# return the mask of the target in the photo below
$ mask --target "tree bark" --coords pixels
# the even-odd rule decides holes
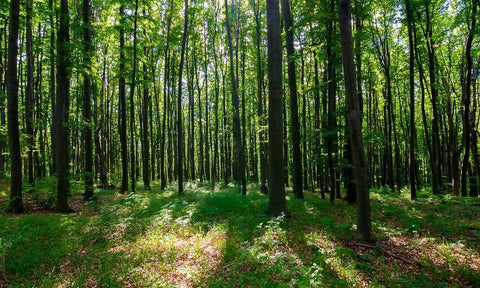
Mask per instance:
[[[412,8],[409,0],[405,0],[405,6],[407,18],[409,50],[409,82],[410,114],[410,135],[409,160],[410,168],[409,166],[410,178],[410,194],[411,200],[417,199],[415,178],[416,166],[416,160],[415,151],[416,139],[415,116],[415,79],[414,75],[415,57],[415,52],[413,36],[413,21]]]
[[[302,174],[302,161],[300,147],[300,127],[298,114],[297,89],[295,66],[295,52],[293,43],[294,39],[293,30],[293,21],[291,15],[289,0],[282,0],[282,13],[285,24],[286,44],[288,63],[288,77],[289,81],[288,83],[290,95],[290,106],[291,128],[293,163],[292,162],[293,174],[293,191],[296,199],[303,199]]]
[[[19,16],[20,4],[20,0],[11,0],[10,5],[9,17],[8,52],[7,73],[6,77],[7,91],[8,133],[11,164],[10,199],[10,205],[9,210],[14,213],[22,213],[24,210],[22,199],[22,169],[19,133],[18,112],[18,89],[17,66],[18,44]]]
[[[57,79],[55,133],[56,137],[56,157],[57,179],[57,203],[56,210],[63,213],[72,211],[68,205],[69,181],[69,127],[68,129],[69,113],[70,81],[70,74],[69,69],[70,65],[69,36],[69,21],[68,0],[61,0],[60,5],[60,23],[57,36]]]
[[[120,115],[119,119],[121,151],[122,173],[122,183],[120,192],[125,194],[128,190],[128,158],[127,135],[127,110],[126,106],[125,83],[125,58],[124,54],[125,46],[125,37],[124,28],[125,23],[124,4],[122,3],[120,7],[120,41],[119,78],[119,97]]]
[[[143,97],[142,128],[142,176],[145,190],[150,190],[150,169],[149,165],[150,157],[150,149],[148,135],[149,137],[149,127],[148,114],[149,110],[148,108],[150,104],[148,84],[148,72],[147,65],[144,61],[143,66],[143,72],[144,82],[143,93]],[[144,53],[145,59],[148,59],[148,53],[145,48]],[[151,126],[150,129],[154,129]]]
[[[137,174],[136,153],[135,130],[136,132],[135,123],[135,106],[134,102],[136,83],[137,57],[137,45],[138,11],[138,0],[135,0],[134,20],[133,51],[133,60],[132,75],[132,79],[130,87],[130,97],[129,99],[130,111],[129,115],[130,119],[130,153],[131,183],[131,187],[133,193],[136,189]]]
[[[265,130],[263,127],[266,126],[265,120],[264,107],[263,103],[264,103],[263,93],[264,89],[264,80],[263,63],[261,59],[261,51],[260,14],[259,9],[260,3],[256,1],[253,1],[255,18],[256,36],[255,43],[256,47],[257,67],[257,114],[259,121],[261,127],[259,132],[260,160],[260,189],[263,194],[267,194],[268,192],[267,186],[268,170],[268,147]]]
[[[363,144],[359,99],[356,90],[355,68],[353,58],[353,45],[351,27],[351,11],[350,0],[340,0],[339,9],[339,15],[340,35],[344,75],[346,100],[349,126],[349,136],[351,140],[353,161],[357,195],[357,239],[364,241],[369,241],[371,236],[371,226],[370,205],[368,183],[368,174],[366,161]]]
[[[246,196],[247,186],[246,188],[245,167],[245,157],[244,148],[242,143],[241,126],[240,122],[239,103],[239,99],[237,87],[237,81],[234,69],[232,39],[230,28],[228,1],[225,0],[226,24],[228,43],[229,54],[230,64],[230,72],[231,82],[233,93],[232,97],[233,109],[234,109],[233,118],[234,130],[233,130],[235,150],[236,159],[235,160],[236,173],[239,181],[242,186],[242,194]]]
[[[178,190],[178,194],[182,195],[184,190],[183,175],[184,146],[183,141],[184,141],[183,132],[182,109],[182,83],[183,81],[182,76],[184,61],[185,50],[186,46],[186,42],[188,35],[188,0],[185,0],[184,5],[184,16],[185,14],[183,33],[182,46],[181,51],[178,77],[179,77],[178,83],[177,108],[177,170]]]
[[[84,169],[85,179],[85,189],[84,200],[90,200],[93,195],[93,165],[92,161],[93,149],[92,137],[91,116],[91,74],[91,29],[92,31],[90,20],[90,0],[83,0],[83,10],[82,14],[83,18],[83,46],[84,50],[83,61],[83,79],[84,83],[83,100],[83,115],[85,123],[84,132],[84,157],[85,165]]]
[[[34,153],[35,140],[34,129],[34,64],[33,45],[32,24],[33,4],[33,0],[28,0],[26,4],[26,46],[27,68],[27,84],[25,94],[25,113],[26,123],[27,145],[28,149],[27,153],[28,157],[27,161],[28,163],[28,182],[30,186],[35,186]]]
[[[285,184],[283,179],[284,169],[284,163],[282,147],[283,139],[283,118],[282,107],[283,103],[282,94],[282,45],[279,6],[279,0],[267,0],[267,11],[268,67],[269,89],[269,106],[268,110],[269,138],[269,183],[270,189],[267,213],[276,216],[284,214],[288,214],[285,196]]]

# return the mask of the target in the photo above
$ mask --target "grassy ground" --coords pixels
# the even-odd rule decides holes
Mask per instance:
[[[0,215],[1,284],[11,287],[355,287],[480,287],[480,200],[431,197],[429,191],[421,191],[419,201],[411,202],[406,194],[398,196],[386,190],[373,190],[371,196],[374,243],[359,243],[355,241],[355,207],[338,200],[334,205],[308,192],[305,201],[294,200],[289,192],[288,207],[292,217],[288,219],[267,217],[264,213],[268,199],[252,186],[245,198],[236,187],[227,187],[213,191],[199,184],[191,184],[183,197],[178,197],[174,189],[161,192],[155,184],[150,192],[142,191],[132,195],[118,195],[116,191],[96,190],[97,200],[84,205],[81,201],[81,185],[74,184],[70,201],[76,212],[68,215],[55,214],[45,209],[51,206],[54,198],[47,195],[52,184],[47,179],[25,195],[28,214],[20,216]],[[7,200],[7,184],[0,183],[0,200],[4,205]]]

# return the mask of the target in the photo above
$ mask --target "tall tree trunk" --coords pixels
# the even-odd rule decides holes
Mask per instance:
[[[327,124],[327,135],[326,140],[328,160],[328,165],[330,180],[330,202],[334,203],[336,188],[336,176],[334,160],[334,154],[337,154],[337,149],[336,144],[337,140],[336,123],[336,81],[334,59],[335,59],[333,39],[333,17],[330,17],[327,27],[328,34],[327,39],[327,79],[328,101]],[[335,0],[330,0],[330,12],[333,16],[335,12]]]
[[[344,75],[346,100],[349,126],[349,136],[351,139],[354,170],[357,194],[357,239],[364,241],[369,241],[371,236],[370,202],[369,198],[367,165],[363,146],[362,131],[359,100],[356,90],[355,68],[353,58],[353,45],[351,27],[351,15],[350,0],[340,0],[339,9],[339,15],[340,35]]]
[[[97,134],[99,134],[99,143],[96,143],[97,147],[97,153],[99,157],[100,175],[100,181],[102,185],[106,185],[108,181],[107,176],[107,161],[106,157],[107,147],[107,124],[105,121],[106,107],[105,102],[105,98],[109,98],[106,94],[105,88],[106,82],[106,63],[107,59],[106,55],[108,50],[105,48],[103,60],[102,77],[102,85],[100,93],[100,120],[97,129]]]
[[[122,173],[122,183],[120,192],[124,193],[128,191],[128,158],[127,135],[127,110],[126,106],[125,83],[125,58],[124,54],[125,46],[125,37],[124,33],[125,27],[125,23],[124,4],[122,3],[120,7],[120,41],[119,78],[119,97],[120,115],[119,119],[121,151]]]
[[[67,126],[69,119],[70,75],[69,69],[70,65],[69,36],[69,21],[68,0],[61,0],[60,13],[60,23],[57,36],[57,81],[56,104],[56,121],[55,125],[56,145],[57,191],[57,203],[56,210],[59,212],[70,212],[71,210],[68,205],[69,181],[69,130]]]
[[[255,18],[255,27],[256,31],[255,44],[256,57],[257,89],[257,115],[260,127],[266,126],[266,121],[264,113],[264,98],[263,100],[264,82],[263,62],[261,59],[261,37],[260,28],[261,30],[260,21],[260,5],[259,1],[255,0],[253,3],[253,7]],[[268,151],[268,147],[265,130],[262,127],[258,133],[259,137],[260,163],[260,189],[263,194],[267,194],[268,192],[267,186],[268,170]]]
[[[11,164],[10,199],[10,205],[9,210],[14,213],[22,213],[24,210],[22,199],[22,169],[19,133],[18,112],[18,90],[17,67],[18,43],[19,17],[20,1],[18,0],[10,0],[9,22],[8,51],[7,73],[6,77],[7,91],[8,133]]]
[[[214,72],[215,82],[214,86],[215,88],[214,112],[215,126],[214,130],[215,134],[214,145],[213,168],[211,172],[211,179],[212,189],[215,189],[215,184],[217,179],[218,171],[220,166],[218,157],[219,143],[219,117],[218,113],[219,103],[219,83],[218,64],[218,60],[215,42],[216,42],[217,29],[218,9],[217,5],[215,5],[215,15],[213,36],[212,47],[214,59]]]
[[[49,53],[50,57],[49,82],[49,91],[51,106],[52,114],[51,131],[55,131],[56,111],[56,102],[55,71],[55,59],[56,61],[55,52],[55,24],[53,15],[56,11],[54,7],[53,0],[49,0],[49,22],[51,26],[50,29],[50,38]],[[56,144],[55,133],[51,133],[51,146],[52,156],[50,168],[50,174],[56,173]]]
[[[308,190],[308,180],[309,172],[307,158],[308,153],[307,148],[307,127],[306,123],[307,115],[306,108],[307,98],[306,93],[303,93],[302,110],[302,135],[304,140],[302,150],[303,148],[302,158],[303,156],[303,161],[302,161],[305,166],[303,173],[303,188]],[[303,48],[301,51],[301,86],[304,91],[305,89],[305,85],[304,81],[305,77],[305,61],[303,53]]]
[[[283,138],[282,129],[283,131],[282,107],[283,103],[282,94],[282,45],[279,6],[279,0],[267,0],[267,18],[268,52],[268,67],[269,89],[269,108],[268,113],[269,135],[269,185],[270,189],[267,213],[274,215],[288,214],[287,209],[285,195],[285,184],[283,180],[284,166],[283,153],[282,148]]]
[[[163,111],[162,130],[160,142],[160,168],[161,188],[163,191],[166,187],[165,162],[165,150],[166,136],[165,132],[167,124],[166,118],[167,114],[168,103],[168,96],[167,89],[170,78],[170,73],[169,41],[166,41],[166,45],[164,53],[164,74],[163,97]],[[169,39],[170,36],[172,15],[174,1],[172,0],[170,3],[169,8],[170,10],[168,14],[167,25],[167,30],[166,39]]]
[[[130,96],[129,101],[130,109],[130,151],[131,181],[131,187],[133,193],[136,189],[137,173],[136,157],[136,153],[135,130],[136,132],[135,123],[135,105],[134,101],[135,93],[136,80],[137,60],[137,39],[138,17],[138,0],[135,0],[134,20],[133,41],[133,59],[132,76],[132,80],[130,88]]]
[[[410,168],[409,166],[410,178],[410,196],[413,201],[417,198],[415,181],[416,163],[415,149],[416,141],[415,114],[415,83],[414,70],[415,52],[413,34],[413,21],[412,8],[409,0],[405,0],[405,6],[407,18],[409,50],[409,79],[410,119],[410,128],[409,132],[410,139],[409,146],[409,160]]]
[[[210,119],[208,111],[211,111],[210,106],[208,86],[208,73],[207,75],[208,67],[208,56],[207,51],[208,35],[206,29],[204,39],[204,77],[205,97],[205,134],[204,132],[205,138],[204,146],[205,156],[205,164],[203,173],[206,180],[209,181],[211,180],[210,173],[210,167],[211,163],[210,154],[210,144],[211,146],[210,139]]]
[[[295,52],[293,43],[294,39],[293,30],[293,23],[291,15],[289,0],[282,0],[282,13],[285,23],[287,58],[288,56],[288,73],[289,81],[288,83],[290,95],[290,107],[291,129],[293,161],[292,165],[293,171],[293,191],[296,199],[303,199],[302,174],[302,161],[300,147],[300,127],[298,113],[297,92],[297,88],[295,66]]]
[[[228,2],[229,1],[225,0],[226,24],[228,43],[230,63],[230,73],[232,89],[233,91],[232,100],[234,112],[233,117],[234,130],[233,131],[236,158],[235,161],[236,173],[240,182],[242,186],[242,194],[246,196],[246,192],[247,188],[246,186],[245,169],[245,159],[244,148],[242,143],[240,118],[239,107],[239,99],[237,87],[237,81],[234,69],[233,55],[232,40],[230,28],[229,11],[228,6]]]
[[[28,149],[27,153],[28,157],[28,182],[30,186],[35,186],[34,151],[35,142],[34,127],[34,64],[33,45],[32,24],[33,4],[33,0],[28,0],[26,4],[26,46],[27,68],[27,82],[25,100],[25,113],[26,123],[27,145]]]
[[[183,35],[181,52],[178,76],[179,77],[178,84],[177,107],[177,164],[178,194],[182,195],[184,187],[183,178],[183,167],[184,149],[183,138],[182,103],[182,83],[183,81],[182,76],[184,61],[185,50],[186,46],[186,42],[188,35],[188,0],[185,0],[184,5],[184,13],[185,17],[184,22]]]
[[[91,114],[91,52],[91,36],[92,30],[90,20],[90,0],[83,0],[83,10],[82,14],[83,16],[83,47],[84,51],[83,60],[83,79],[84,83],[83,100],[83,115],[85,123],[84,140],[84,150],[85,164],[84,168],[85,182],[85,189],[84,200],[90,200],[93,195],[93,165],[92,161],[93,147],[92,139]]]
[[[437,69],[435,52],[436,46],[433,40],[433,32],[430,5],[435,5],[428,2],[425,5],[426,17],[426,26],[423,31],[426,42],[428,58],[428,63],[430,86],[432,109],[433,114],[432,125],[432,138],[431,147],[432,151],[431,158],[432,166],[433,194],[435,195],[439,194],[442,187],[442,171],[441,154],[439,122],[438,99],[438,93],[439,95],[436,71]]]
[[[465,74],[464,88],[462,89],[463,93],[463,131],[464,153],[462,172],[461,189],[461,193],[463,197],[467,196],[467,179],[470,166],[470,161],[469,156],[471,144],[477,144],[472,142],[472,138],[476,138],[475,131],[476,133],[474,118],[475,120],[475,114],[470,111],[472,75],[473,69],[473,58],[471,52],[475,33],[476,19],[478,0],[472,0],[471,8],[471,23],[468,24],[469,30],[468,36],[466,40],[465,51],[466,65]],[[476,180],[472,177],[471,185],[469,194],[474,197],[478,195],[478,189],[475,184]],[[472,147],[472,149],[479,149],[476,147]]]
[[[149,165],[150,157],[149,134],[149,130],[148,115],[149,109],[148,109],[150,101],[149,99],[148,78],[148,72],[147,65],[144,61],[143,66],[143,72],[144,82],[143,93],[143,97],[142,128],[142,175],[145,189],[150,191],[150,169]],[[144,52],[145,59],[148,59],[148,53],[145,47]],[[154,129],[151,126],[150,129]]]

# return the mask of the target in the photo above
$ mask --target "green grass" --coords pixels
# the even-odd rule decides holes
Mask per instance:
[[[123,196],[108,190],[96,190],[96,201],[81,204],[81,183],[73,183],[71,202],[77,213],[62,215],[34,208],[49,200],[53,181],[45,180],[25,194],[29,214],[18,216],[0,214],[1,283],[14,287],[238,287],[349,287],[366,285],[372,287],[478,287],[480,283],[480,259],[478,253],[480,245],[480,200],[446,196],[433,198],[427,190],[419,192],[419,201],[410,201],[407,194],[398,195],[385,189],[372,190],[372,218],[375,243],[359,243],[355,241],[355,207],[338,200],[334,205],[308,192],[305,201],[295,200],[292,195],[288,195],[288,207],[292,218],[273,218],[265,215],[268,199],[253,186],[245,198],[236,187],[226,187],[212,191],[205,185],[191,184],[183,196],[179,197],[173,188],[161,192],[155,182],[151,190]],[[0,186],[0,202],[8,203],[5,183]]]

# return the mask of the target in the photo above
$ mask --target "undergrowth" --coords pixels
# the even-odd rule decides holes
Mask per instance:
[[[252,185],[246,197],[235,187],[224,187],[211,192],[210,185],[189,184],[183,196],[178,196],[173,187],[161,192],[156,182],[150,191],[139,191],[135,194],[121,195],[116,191],[96,189],[96,201],[81,203],[81,183],[72,183],[71,203],[77,201],[75,213],[63,215],[51,212],[51,181],[45,180],[25,194],[29,214],[18,216],[4,214],[0,216],[1,284],[13,287],[279,287],[478,287],[480,283],[480,261],[478,253],[480,245],[480,201],[449,196],[433,197],[429,191],[419,191],[419,200],[410,201],[407,193],[397,194],[386,189],[371,190],[374,243],[358,243],[355,239],[355,207],[338,200],[333,205],[314,194],[306,193],[305,200],[295,200],[292,195],[288,195],[288,207],[291,217],[287,219],[283,217],[273,218],[264,214],[269,199]],[[0,191],[0,203],[8,203],[6,191]]]

